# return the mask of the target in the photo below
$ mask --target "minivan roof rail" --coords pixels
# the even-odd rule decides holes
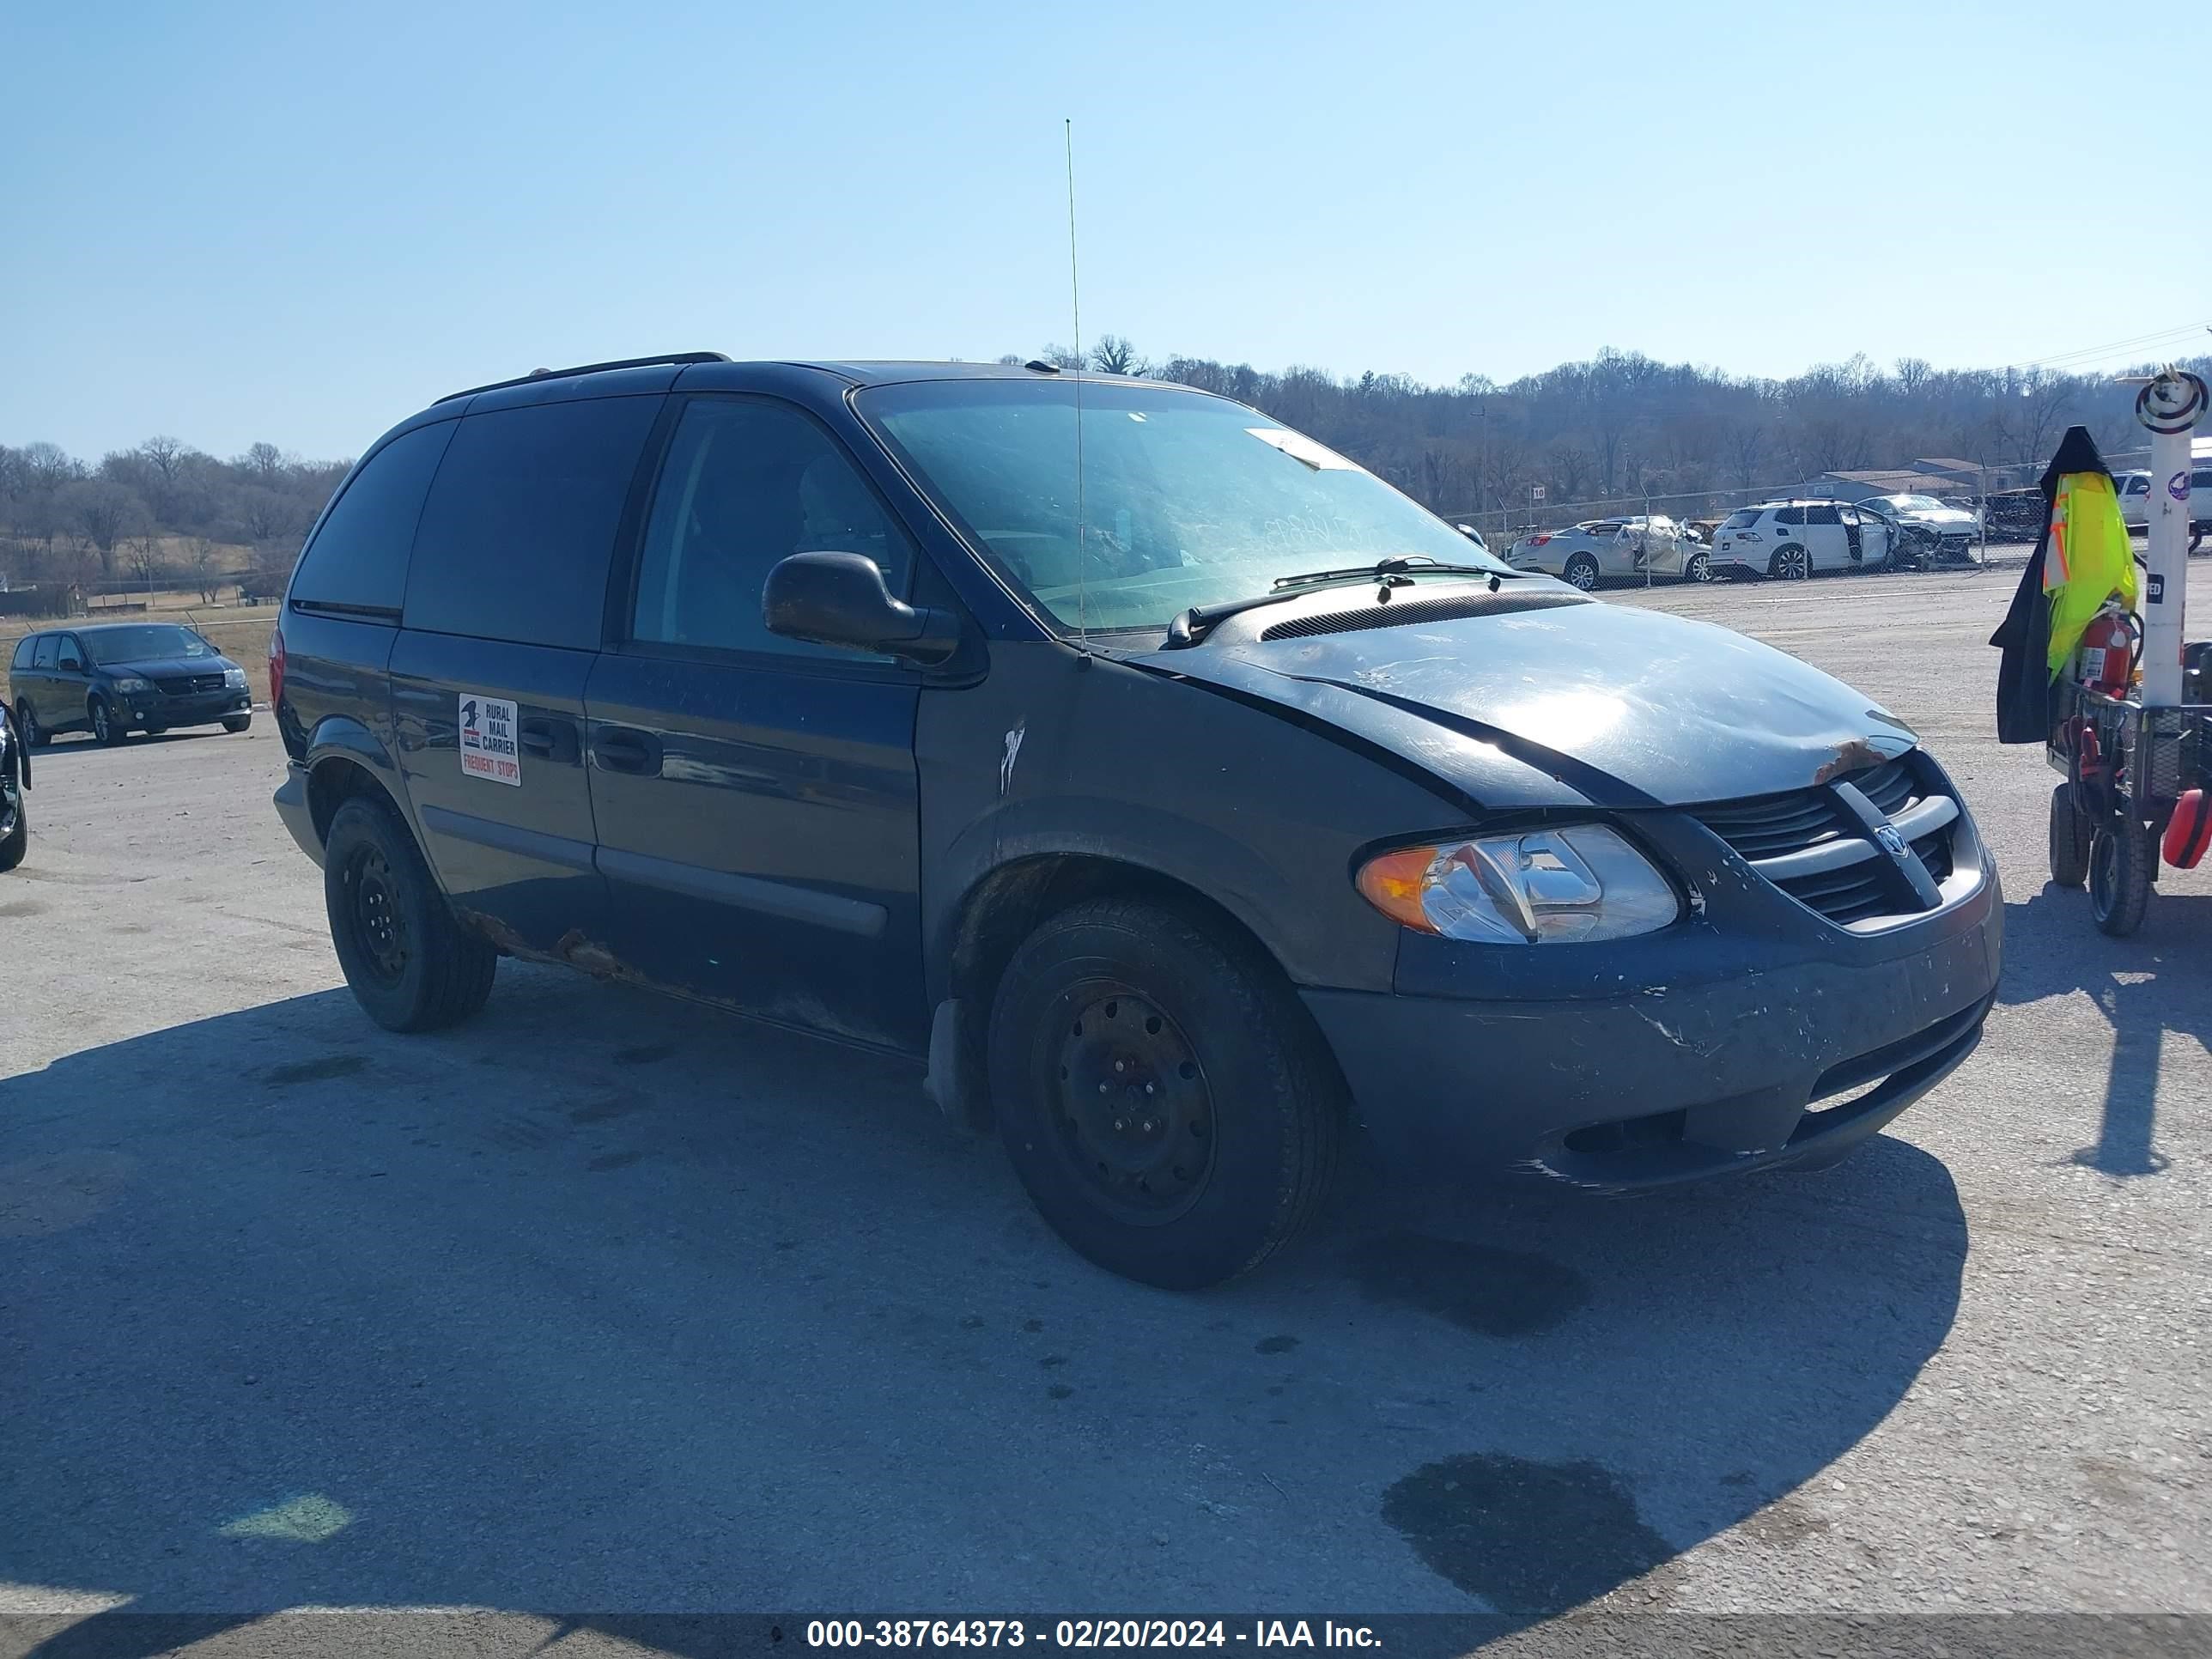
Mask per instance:
[[[527,374],[458,391],[436,399],[438,404],[472,396],[477,393],[526,384],[544,379],[562,378],[641,367],[730,362],[727,355],[715,351],[697,351],[651,356],[592,363],[556,369],[537,368]]]

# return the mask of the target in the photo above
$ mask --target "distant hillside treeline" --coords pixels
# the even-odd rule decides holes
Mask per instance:
[[[1474,374],[1447,387],[1372,372],[1348,379],[1301,367],[1274,373],[1183,356],[1149,363],[1125,337],[1106,335],[1083,356],[1048,346],[1045,356],[1064,366],[1176,381],[1233,396],[1323,440],[1437,510],[1503,525],[1528,520],[1532,485],[1546,487],[1545,521],[1582,516],[1575,507],[1650,501],[1680,517],[1838,470],[1908,466],[1921,457],[1949,457],[2012,471],[2003,483],[2027,482],[2068,424],[2087,424],[2112,458],[2138,451],[2145,440],[2131,415],[2132,393],[2106,374],[2063,374],[2043,369],[1940,370],[1911,357],[1882,369],[1862,356],[1785,380],[1747,379],[1614,350],[1501,385]],[[226,461],[165,436],[87,464],[47,442],[0,448],[0,576],[64,587],[208,580],[224,547],[244,546],[262,587],[283,579],[304,534],[349,463],[306,461],[263,442]]]
[[[0,574],[16,587],[35,583],[59,596],[128,586],[200,586],[208,599],[218,582],[238,580],[236,548],[248,549],[248,568],[264,567],[263,586],[283,580],[301,540],[350,463],[306,461],[264,441],[225,461],[167,436],[158,436],[89,464],[47,442],[0,447]]]

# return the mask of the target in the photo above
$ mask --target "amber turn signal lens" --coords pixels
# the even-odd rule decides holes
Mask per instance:
[[[1358,873],[1357,886],[1363,896],[1379,911],[1409,929],[1432,933],[1438,931],[1425,912],[1423,896],[1427,874],[1437,859],[1439,849],[1432,846],[1416,846],[1383,854],[1365,862]]]

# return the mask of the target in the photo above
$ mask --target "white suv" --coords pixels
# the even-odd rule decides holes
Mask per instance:
[[[2117,474],[2115,482],[2124,523],[2132,531],[2146,530],[2154,500],[2152,474],[2143,470]],[[2201,456],[2193,466],[2189,477],[2188,495],[2191,551],[2212,526],[2212,467]]]
[[[1881,568],[1891,561],[1893,528],[1883,516],[1834,500],[1803,500],[1765,503],[1736,511],[1721,525],[1709,557],[1711,574],[1733,579],[1757,576],[1802,580],[1820,571]]]

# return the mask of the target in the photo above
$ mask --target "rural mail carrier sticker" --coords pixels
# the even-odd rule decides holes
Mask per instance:
[[[513,702],[462,692],[459,697],[459,743],[461,769],[465,775],[516,787],[520,783],[516,704]]]

